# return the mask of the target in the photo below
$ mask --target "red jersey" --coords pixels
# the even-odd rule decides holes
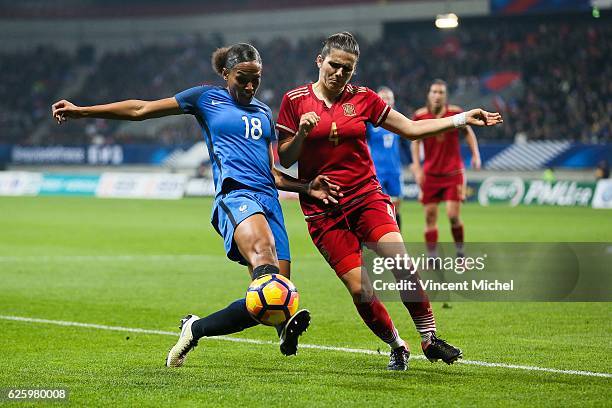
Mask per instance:
[[[446,176],[454,175],[464,172],[464,167],[460,152],[459,129],[453,129],[422,140],[424,151],[424,160],[423,171],[427,174]],[[435,119],[436,117],[426,106],[417,110],[412,119],[416,121],[426,119]],[[454,105],[447,105],[444,113],[439,117],[449,117],[462,112],[462,109]]]
[[[340,186],[344,196],[340,201],[341,205],[353,200],[356,196],[379,188],[372,159],[366,141],[366,121],[378,126],[385,120],[391,108],[370,88],[347,85],[337,100],[328,108],[324,102],[315,96],[311,83],[287,92],[283,97],[276,126],[281,134],[281,139],[288,134],[293,135],[298,132],[300,118],[304,113],[315,112],[321,120],[304,140],[302,151],[298,160],[298,177],[303,180],[311,180],[320,174],[328,175],[332,181]],[[307,216],[322,212],[330,208],[320,201],[301,194],[300,199],[303,212]]]

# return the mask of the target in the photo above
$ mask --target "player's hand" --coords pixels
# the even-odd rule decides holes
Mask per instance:
[[[481,168],[481,158],[477,156],[472,156],[471,163],[471,167],[476,170],[480,170]]]
[[[416,184],[420,187],[421,187],[424,181],[425,177],[424,173],[421,167],[417,168],[413,166],[412,169],[413,174],[415,179]]]
[[[300,119],[298,133],[305,137],[309,134],[314,127],[319,123],[320,117],[314,112],[308,112],[303,114]]]
[[[69,118],[80,118],[81,116],[79,111],[79,107],[70,102],[66,100],[61,100],[52,104],[52,115],[59,125],[60,124],[65,121]]]
[[[340,192],[340,188],[337,184],[332,183],[329,177],[323,175],[319,175],[308,184],[307,190],[307,194],[322,201],[326,204],[338,204],[338,198],[343,197],[343,193]]]
[[[473,109],[466,112],[466,124],[474,126],[493,126],[498,124],[503,123],[502,115],[497,112],[493,113],[485,111],[481,109]]]

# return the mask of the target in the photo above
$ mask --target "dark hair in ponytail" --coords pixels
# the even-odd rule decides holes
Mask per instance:
[[[338,49],[354,55],[359,58],[360,53],[359,46],[356,40],[353,35],[349,32],[342,32],[331,35],[327,38],[324,43],[320,54],[324,59],[331,51],[331,49]]]
[[[249,44],[244,43],[240,43],[227,47],[222,47],[213,52],[211,59],[213,69],[221,76],[224,68],[230,70],[238,63],[254,61],[261,64],[262,60],[259,53],[256,48]]]

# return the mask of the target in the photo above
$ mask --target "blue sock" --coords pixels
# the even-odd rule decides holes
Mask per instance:
[[[246,308],[246,300],[243,298],[235,301],[225,308],[194,322],[192,326],[192,332],[195,338],[207,337],[225,335],[239,332],[245,329],[258,325],[259,323],[253,319]]]

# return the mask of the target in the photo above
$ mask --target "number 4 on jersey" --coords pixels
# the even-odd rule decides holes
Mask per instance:
[[[339,137],[336,122],[332,122],[331,128],[328,139],[330,142],[334,143],[334,146],[337,146],[339,142]]]

